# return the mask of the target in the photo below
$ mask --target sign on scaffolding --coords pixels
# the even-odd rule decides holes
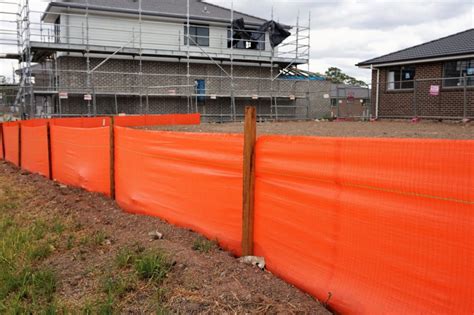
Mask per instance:
[[[59,92],[59,98],[62,99],[68,99],[68,93],[66,92]]]
[[[92,99],[92,95],[88,94],[85,94],[84,96],[84,100],[87,101],[91,101]]]

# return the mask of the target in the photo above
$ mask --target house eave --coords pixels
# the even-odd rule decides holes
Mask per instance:
[[[46,22],[53,22],[58,14],[61,14],[62,9],[72,9],[85,10],[86,6],[81,4],[73,3],[50,2],[42,16],[42,20]],[[106,13],[111,13],[133,15],[138,15],[140,11],[132,9],[116,8],[111,8],[99,6],[89,5],[88,10],[91,11]],[[179,19],[186,20],[187,16],[182,14],[164,13],[149,11],[142,11],[141,14],[145,17],[155,17]],[[191,21],[200,21],[222,23],[230,24],[232,20],[212,17],[190,16]],[[261,22],[254,22],[246,21],[246,25],[257,27],[264,23],[264,18]]]
[[[428,63],[442,61],[458,60],[463,59],[470,58],[474,58],[474,52],[469,54],[464,54],[447,56],[427,58],[407,60],[395,61],[391,62],[379,63],[362,63],[356,64],[359,68],[363,68],[368,69],[385,67],[390,66],[406,65],[413,64],[424,63]]]

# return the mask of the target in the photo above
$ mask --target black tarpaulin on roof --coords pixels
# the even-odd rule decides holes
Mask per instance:
[[[288,31],[291,27],[280,24],[272,20],[267,22],[260,26],[257,32],[251,32],[245,28],[245,23],[243,18],[238,18],[240,19],[236,19],[232,22],[233,34],[233,44],[235,47],[240,40],[251,40],[257,42],[263,42],[265,38],[265,33],[268,32],[269,34],[269,40],[272,47],[273,48],[279,45],[287,38],[292,34]]]

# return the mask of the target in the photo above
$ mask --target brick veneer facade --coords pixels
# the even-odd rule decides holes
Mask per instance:
[[[464,111],[464,91],[463,87],[443,87],[442,77],[444,64],[440,62],[435,63],[422,63],[409,66],[415,68],[415,72],[416,88],[407,90],[387,90],[387,80],[388,70],[393,67],[380,67],[379,94],[379,105],[378,116],[381,118],[409,118],[413,117],[440,118],[462,118]],[[474,118],[474,86],[467,87],[466,92],[466,106],[467,118]],[[372,70],[372,105],[371,112],[374,117],[375,114],[376,99],[377,87],[377,70]],[[439,85],[441,88],[438,96],[434,96],[430,95],[430,89],[431,85]]]
[[[91,86],[95,86],[97,114],[112,114],[116,112],[135,114],[144,112],[153,113],[186,113],[188,108],[188,100],[186,96],[189,92],[186,87],[178,87],[188,83],[186,76],[187,72],[186,63],[151,61],[143,61],[143,76],[136,75],[139,71],[139,61],[133,60],[110,59],[91,78]],[[273,87],[274,94],[282,95],[278,100],[280,118],[312,118],[327,116],[330,112],[330,102],[323,96],[329,92],[331,83],[327,81],[275,80]],[[251,105],[256,106],[258,115],[268,117],[272,113],[270,98],[271,85],[270,80],[254,80],[250,78],[270,79],[270,67],[248,66],[234,66],[234,77],[246,77],[246,79],[234,79],[234,91],[237,115],[243,116],[245,106]],[[221,69],[213,64],[190,64],[190,83],[194,84],[194,80],[205,79],[206,95],[217,94],[217,99],[206,98],[203,102],[198,102],[198,111],[205,115],[212,115],[217,121],[228,119],[231,113],[231,81]],[[86,58],[68,56],[58,58],[59,82],[60,90],[70,93],[67,100],[61,100],[62,114],[88,114],[88,102],[82,98],[86,90]],[[91,58],[91,69],[104,59]],[[139,86],[157,87],[162,86],[175,86],[177,87],[140,89]],[[223,66],[225,72],[230,73],[230,66]],[[259,95],[259,99],[253,99],[248,95]],[[55,112],[58,112],[57,104],[59,100],[52,100],[56,105]],[[290,100],[290,95],[297,96],[296,100]],[[275,68],[273,76],[279,72]],[[37,91],[42,88],[37,86]],[[138,96],[141,92],[142,99]]]

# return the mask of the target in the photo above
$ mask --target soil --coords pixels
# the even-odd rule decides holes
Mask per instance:
[[[268,122],[258,123],[257,128],[258,135],[271,134],[298,135],[311,136],[336,137],[366,137],[389,138],[428,138],[451,139],[474,139],[474,123],[445,122],[431,121],[422,121],[414,123],[405,120],[393,121],[382,120],[373,122],[327,121],[307,121],[285,122]],[[161,126],[145,127],[145,129],[173,131],[200,132],[243,133],[243,123],[209,123],[207,124],[184,126]]]
[[[0,162],[0,180],[21,191],[27,191],[33,196],[20,201],[18,210],[48,221],[59,218],[75,227],[76,239],[78,235],[94,235],[100,232],[106,236],[106,242],[99,246],[81,246],[76,242],[72,248],[65,249],[65,245],[59,246],[42,264],[53,268],[59,280],[57,294],[58,299],[69,309],[79,309],[96,295],[100,279],[109,270],[119,249],[129,246],[140,246],[144,248],[161,250],[169,254],[174,263],[172,270],[162,285],[164,307],[169,311],[175,313],[287,313],[330,314],[321,304],[310,296],[279,279],[270,273],[239,262],[236,258],[216,247],[207,253],[191,249],[198,235],[194,232],[173,226],[157,218],[134,215],[123,212],[114,201],[101,195],[58,184],[43,177],[22,171],[5,162]],[[156,289],[145,285],[126,296],[121,313],[149,313],[153,311],[147,302],[150,297],[156,294]],[[164,234],[164,239],[151,241],[148,232],[158,231]],[[64,235],[64,244],[68,236]],[[222,127],[231,128],[230,124]]]

